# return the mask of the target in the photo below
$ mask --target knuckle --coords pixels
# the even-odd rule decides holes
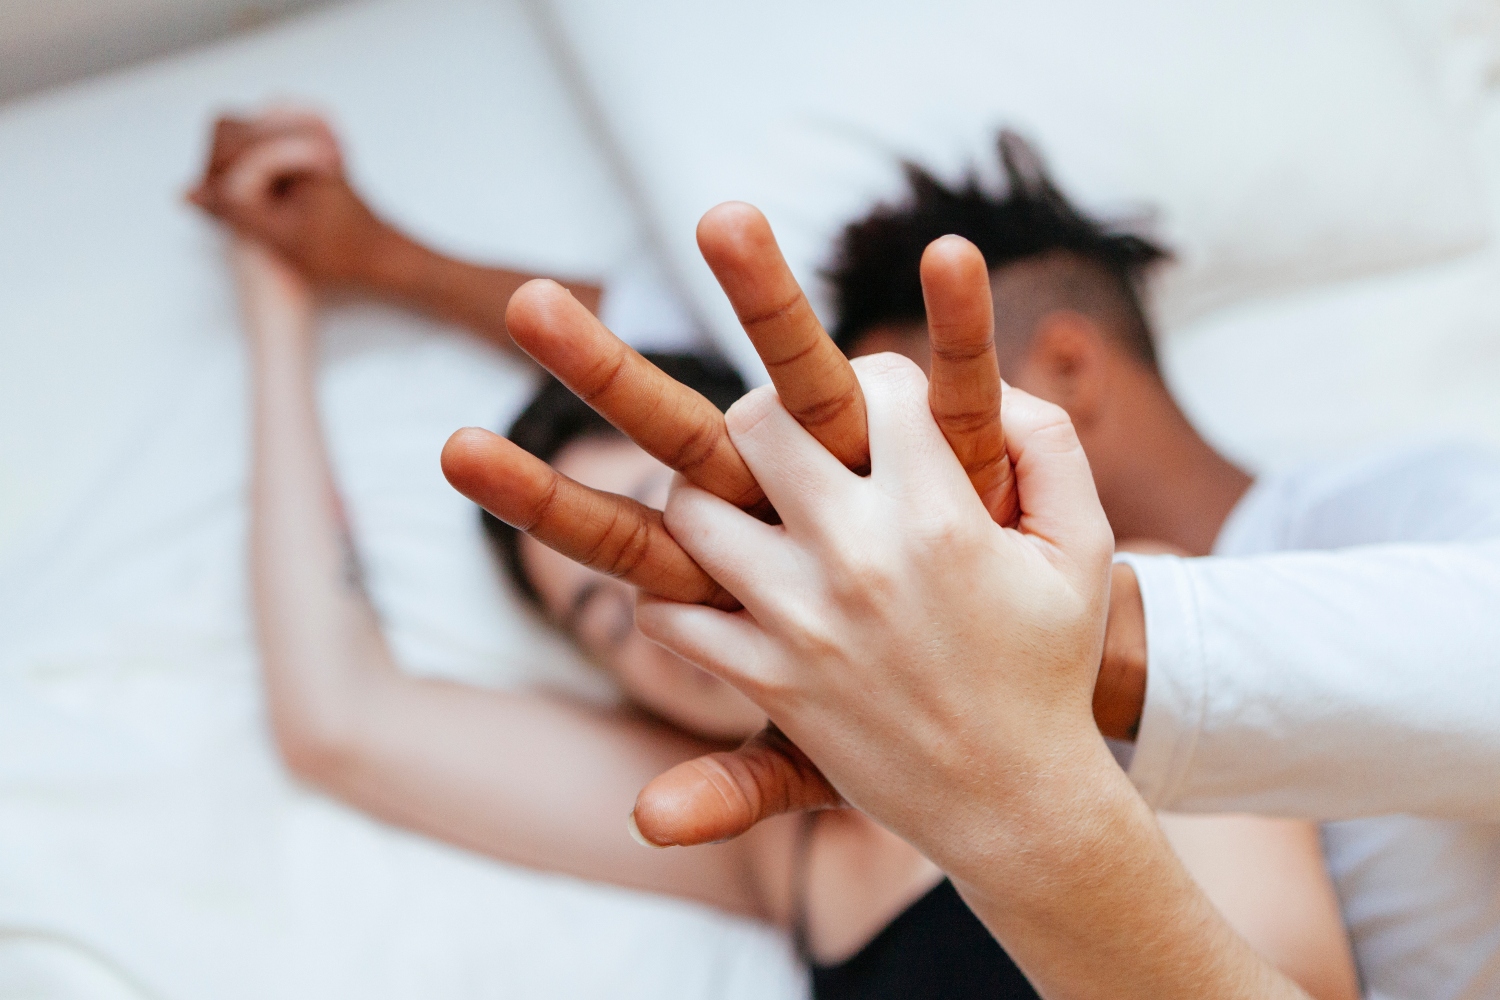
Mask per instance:
[[[669,533],[681,540],[691,540],[698,532],[700,505],[708,494],[679,477],[674,479],[663,512],[663,523]]]
[[[713,423],[702,421],[693,426],[675,445],[671,452],[663,457],[669,467],[681,473],[701,467],[714,453],[719,443],[718,426]]]
[[[529,532],[538,527],[553,512],[558,496],[560,478],[554,475],[548,479],[545,488],[530,507],[530,509],[514,522],[514,526],[522,531]]]
[[[994,406],[970,409],[934,409],[934,416],[946,432],[967,435],[989,430],[997,424],[998,411]]]
[[[804,427],[818,427],[831,423],[845,415],[860,401],[858,396],[851,392],[839,392],[834,395],[824,397],[801,405],[792,411],[792,416]]]
[[[1037,447],[1051,453],[1060,454],[1078,450],[1082,447],[1074,426],[1067,412],[1048,403],[1048,411],[1043,415],[1047,418],[1039,422],[1031,433],[1029,447]]]
[[[731,435],[747,433],[752,430],[772,413],[779,404],[775,389],[767,384],[752,390],[733,404],[725,414],[725,421]]]
[[[585,402],[592,405],[610,393],[628,369],[628,357],[623,350],[601,359],[579,383],[580,393]]]
[[[863,390],[869,395],[885,398],[905,407],[920,405],[925,412],[928,408],[928,379],[916,363],[901,355],[887,353],[861,357],[852,362]]]
[[[693,761],[693,765],[703,782],[716,793],[722,806],[729,815],[751,821],[760,815],[762,799],[761,787],[754,772],[740,755],[729,753],[719,753]]]
[[[612,577],[627,577],[642,565],[650,548],[651,536],[650,526],[644,518],[626,516],[626,512],[617,508],[611,512],[609,523],[583,561],[588,565]]]
[[[811,606],[813,602],[789,601],[776,608],[777,630],[798,659],[814,662],[823,661],[836,656],[841,647],[833,627],[833,616]],[[756,681],[760,696],[778,700],[795,693],[791,688],[792,680],[782,672],[774,671]]]
[[[829,564],[827,581],[830,592],[838,603],[861,614],[876,613],[888,607],[897,599],[900,589],[900,578],[885,561],[865,547],[846,547]]]
[[[995,341],[992,333],[973,339],[971,325],[964,323],[929,322],[932,357],[934,361],[958,365],[966,364],[982,359],[995,351]]]

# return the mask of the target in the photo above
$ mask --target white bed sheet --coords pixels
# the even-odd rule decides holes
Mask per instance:
[[[800,996],[806,987],[780,936],[693,906],[510,868],[382,826],[289,782],[271,751],[262,709],[244,587],[245,369],[219,237],[176,197],[194,172],[211,110],[282,94],[311,97],[338,120],[360,182],[386,211],[426,237],[459,252],[582,274],[606,274],[632,257],[635,227],[571,112],[515,2],[395,0],[344,7],[217,48],[0,110],[0,716],[0,985],[50,997],[262,998]],[[509,600],[482,549],[472,508],[443,483],[435,459],[446,434],[465,423],[496,424],[525,397],[529,377],[492,350],[392,311],[362,306],[329,314],[324,409],[336,461],[379,604],[400,659],[411,668],[486,683],[551,682],[606,696],[596,679]]]

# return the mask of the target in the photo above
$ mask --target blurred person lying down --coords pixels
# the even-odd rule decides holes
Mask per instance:
[[[282,112],[219,123],[205,179],[190,197],[236,230],[235,263],[246,318],[254,392],[251,560],[258,634],[276,744],[294,773],[343,800],[390,821],[505,861],[692,900],[784,929],[812,970],[815,997],[1034,996],[1031,986],[933,864],[862,814],[848,809],[778,817],[729,842],[667,851],[642,850],[624,828],[636,793],[648,780],[678,763],[737,744],[761,730],[766,717],[739,692],[647,640],[634,628],[634,593],[627,584],[586,569],[487,516],[486,527],[517,590],[615,680],[628,698],[625,708],[603,709],[538,692],[488,690],[405,675],[395,663],[363,586],[316,413],[314,301],[324,291],[356,292],[402,303],[465,325],[492,343],[514,351],[502,318],[508,298],[531,276],[449,260],[411,240],[372,213],[345,179],[337,142],[325,123],[307,114]],[[1314,826],[1241,816],[1166,821],[1183,859],[1236,929],[1319,1000],[1357,996],[1352,959]],[[660,506],[672,472],[623,436],[558,382],[548,378],[508,433],[517,444],[582,484]],[[655,365],[724,409],[745,391],[737,375],[698,357],[657,354]],[[926,336],[899,310],[869,335],[920,356]],[[1162,529],[1141,533],[1190,552],[1195,535]],[[841,295],[857,293],[851,245],[846,241]],[[566,287],[592,309],[599,287],[575,280]],[[1038,253],[1071,250],[1038,225]],[[900,214],[885,210],[868,225],[886,226]]]

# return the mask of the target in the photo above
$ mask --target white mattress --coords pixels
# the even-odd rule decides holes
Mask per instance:
[[[360,182],[382,208],[427,238],[462,253],[588,275],[606,274],[632,258],[635,226],[573,116],[517,3],[399,0],[339,8],[229,45],[0,110],[0,715],[0,994],[51,997],[263,998],[797,996],[806,988],[779,935],[689,905],[513,869],[379,825],[288,781],[268,743],[249,628],[244,579],[245,412],[239,331],[216,233],[177,199],[199,160],[211,111],[279,95],[309,96],[335,116]],[[467,423],[495,424],[524,397],[528,377],[494,352],[391,311],[359,307],[330,314],[324,406],[336,462],[396,651],[408,667],[486,683],[555,682],[601,693],[597,681],[508,601],[487,559],[470,506],[443,483],[435,459],[448,432]]]

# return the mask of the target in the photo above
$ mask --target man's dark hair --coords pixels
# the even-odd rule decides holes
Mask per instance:
[[[621,437],[620,432],[550,374],[506,433],[508,438],[527,452],[549,464],[569,443],[592,437]],[[723,412],[748,390],[742,378],[729,367],[686,353],[644,353],[645,357],[669,376],[703,395]],[[521,594],[538,609],[542,606],[541,597],[526,573],[521,556],[521,532],[480,509],[482,525],[510,579]]]
[[[1155,368],[1155,351],[1141,298],[1143,279],[1151,266],[1171,256],[1165,249],[1147,239],[1095,220],[1074,207],[1052,182],[1038,154],[1019,134],[1002,130],[997,141],[1005,185],[999,193],[987,192],[973,169],[957,185],[949,186],[915,163],[902,164],[910,192],[902,203],[881,205],[843,230],[825,277],[833,286],[838,314],[835,339],[846,354],[859,337],[877,325],[924,321],[925,311],[919,275],[920,256],[931,241],[948,234],[957,234],[977,245],[992,273],[1008,264],[1054,254],[1084,263],[1100,288],[1092,290],[1117,300],[1107,311],[1118,320],[1115,332],[1133,355]]]

